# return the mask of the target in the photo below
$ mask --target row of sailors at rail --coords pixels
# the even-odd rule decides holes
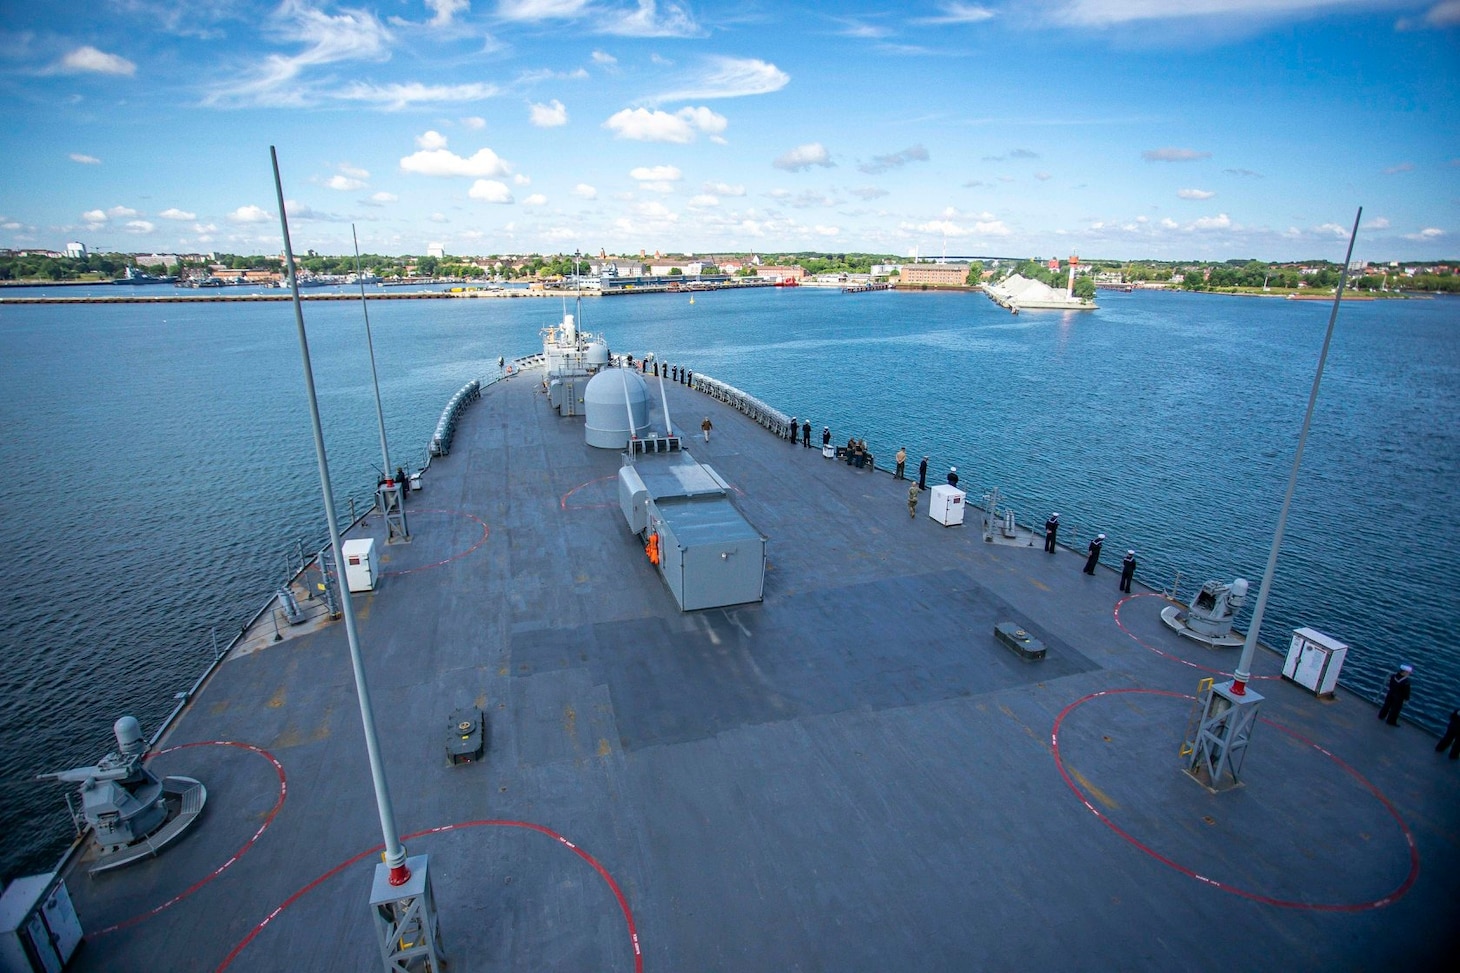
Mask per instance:
[[[667,363],[660,363],[647,356],[638,360],[638,366],[642,374],[647,376],[651,374],[655,377],[663,376],[674,382],[685,385],[692,385],[693,371],[681,366],[673,366]],[[635,367],[635,360],[633,354],[628,354],[626,359],[629,369]]]

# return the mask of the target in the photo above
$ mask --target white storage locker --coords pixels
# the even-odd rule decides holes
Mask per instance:
[[[1320,696],[1333,695],[1348,646],[1318,631],[1307,628],[1299,628],[1294,631],[1283,669],[1283,676]]]
[[[342,553],[345,563],[345,577],[349,591],[353,593],[371,591],[375,588],[378,576],[378,567],[375,552],[375,538],[363,538],[345,541],[342,545]]]
[[[960,525],[964,522],[965,493],[950,485],[938,485],[931,488],[929,516],[944,526]]]

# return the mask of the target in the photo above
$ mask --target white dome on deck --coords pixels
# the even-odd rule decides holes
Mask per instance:
[[[590,380],[584,392],[585,424],[585,440],[588,445],[602,448],[625,449],[632,433],[644,436],[649,430],[649,395],[646,383],[637,371],[621,368],[611,368],[600,372]],[[632,416],[633,431],[629,428]]]

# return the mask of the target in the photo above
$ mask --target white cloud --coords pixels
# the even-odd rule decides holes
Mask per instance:
[[[90,155],[79,153],[70,153],[69,158],[73,161],[81,164],[96,165],[101,163],[100,159]]]
[[[971,230],[947,220],[938,220],[906,227],[924,233],[940,234],[947,237],[963,237],[971,235]]]
[[[547,104],[533,103],[529,104],[530,112],[530,123],[534,126],[542,128],[557,127],[566,125],[568,120],[566,109],[562,102],[555,99]]]
[[[746,195],[746,189],[744,185],[736,184],[730,184],[722,182],[708,182],[703,185],[705,192],[714,194],[720,196],[742,196]]]
[[[380,204],[394,203],[398,201],[398,196],[388,192],[380,191],[371,195],[370,200],[375,203]]]
[[[614,132],[615,138],[644,141],[683,144],[693,142],[699,132],[717,135],[725,130],[728,124],[727,119],[705,107],[686,107],[672,114],[661,110],[652,111],[642,108],[621,110],[609,118],[602,126]]]
[[[367,184],[364,180],[347,176],[342,174],[337,174],[326,181],[326,187],[340,191],[356,191],[365,188]]]
[[[914,23],[931,25],[950,24],[966,24],[983,22],[994,17],[994,12],[980,5],[958,2],[946,2],[938,5],[942,11],[940,15],[914,19]]]
[[[531,178],[523,174],[519,173],[513,175],[513,184],[519,186],[526,186],[531,184]]]
[[[638,0],[637,10],[604,15],[605,19],[598,24],[597,29],[603,33],[636,37],[687,37],[700,35],[701,31],[689,13],[681,5],[671,2],[664,2],[662,14],[656,0]]]
[[[1142,151],[1142,157],[1149,162],[1169,162],[1192,161],[1211,157],[1211,153],[1188,148],[1172,147],[1164,147]]]
[[[1177,194],[1179,198],[1189,200],[1195,200],[1199,201],[1213,198],[1216,194],[1215,192],[1192,188],[1185,188],[1179,190]]]
[[[370,175],[369,171],[362,168],[353,166],[347,163],[342,163],[337,166],[340,173],[352,178],[361,179],[369,179]]]
[[[477,116],[469,116],[460,119],[460,123],[466,128],[470,130],[483,130],[486,126],[486,122],[484,118]]]
[[[63,73],[97,73],[118,76],[134,76],[137,66],[132,62],[120,56],[103,52],[87,44],[66,54],[56,68]]]
[[[288,216],[295,219],[308,220],[321,217],[321,214],[317,214],[310,205],[301,201],[292,199],[285,199],[285,208]]]
[[[98,208],[85,212],[81,215],[81,219],[88,223],[105,223],[108,218],[106,213]]]
[[[434,130],[428,130],[421,135],[416,137],[415,142],[419,148],[430,151],[445,148],[448,143],[445,136]]]
[[[207,224],[200,223],[196,223],[192,228],[195,233],[202,235],[209,234],[217,230],[217,225],[209,223]]]
[[[819,236],[832,237],[839,235],[840,231],[840,227],[820,225],[813,225],[812,232]]]
[[[650,167],[637,167],[629,172],[630,178],[643,183],[669,183],[678,181],[682,179],[682,173],[677,167],[665,165]]]
[[[572,193],[576,197],[587,200],[591,200],[597,198],[597,191],[595,187],[584,183],[579,183],[573,188]]]
[[[242,206],[227,215],[227,218],[232,222],[245,224],[266,222],[274,219],[274,215],[255,205],[249,205]]]
[[[196,214],[173,207],[163,210],[158,214],[159,218],[180,221],[191,221],[196,220]]]
[[[497,9],[497,16],[505,20],[533,22],[550,19],[572,19],[583,13],[588,5],[588,0],[501,0]]]
[[[444,148],[422,149],[400,160],[400,168],[406,172],[432,176],[490,177],[507,175],[511,168],[489,148],[482,148],[468,158],[461,157]],[[437,134],[428,131],[427,135]]]
[[[1430,240],[1437,239],[1446,235],[1444,230],[1431,227],[1422,229],[1419,233],[1408,237],[1409,239]]]
[[[129,207],[119,206],[114,206],[107,211],[107,215],[111,218],[116,219],[129,218],[139,216],[138,211]]]
[[[546,196],[540,193],[536,193],[527,197],[522,201],[522,205],[527,206],[541,206],[546,205],[548,201]]]
[[[451,24],[456,14],[469,9],[470,4],[469,0],[425,0],[425,4],[434,14],[430,22],[431,26],[447,26]]]
[[[1163,218],[1160,222],[1160,226],[1165,229],[1172,230],[1179,228],[1179,225],[1173,220],[1169,218]]]
[[[1243,18],[1250,20],[1284,15],[1297,16],[1320,12],[1337,6],[1370,7],[1366,0],[1185,0],[1180,5],[1157,0],[1066,0],[1046,13],[1050,21],[1083,26],[1105,26],[1142,21],[1169,20],[1206,17]]]
[[[1364,226],[1368,229],[1388,229],[1390,226],[1390,220],[1384,217],[1377,217],[1372,219],[1369,223]]]
[[[1460,25],[1460,0],[1442,0],[1428,10],[1423,19],[1424,24],[1429,27],[1442,28]]]
[[[797,147],[779,157],[772,163],[774,167],[793,172],[808,169],[813,166],[832,167],[836,164],[830,160],[828,150],[819,143],[809,143]]]
[[[513,202],[512,194],[506,185],[498,181],[486,179],[479,179],[469,188],[468,197],[491,203],[506,204]]]
[[[916,145],[889,155],[875,156],[871,162],[860,165],[859,170],[868,174],[879,174],[895,168],[899,168],[912,161],[928,161],[930,157],[926,148],[921,145]]]
[[[703,100],[773,93],[786,86],[790,80],[789,76],[774,65],[761,60],[713,56],[699,76],[688,81],[680,89],[660,95],[657,100],[662,102]]]
[[[401,110],[420,103],[431,104],[479,101],[495,96],[499,89],[494,85],[483,83],[470,83],[450,85],[429,85],[417,82],[377,85],[354,81],[339,90],[327,93],[332,97],[345,101],[373,103],[387,110]]]
[[[1192,229],[1201,230],[1228,229],[1232,227],[1232,223],[1227,214],[1221,213],[1214,217],[1203,217],[1196,220],[1190,225]]]
[[[359,9],[346,10],[335,16],[298,2],[284,4],[265,23],[266,29],[285,42],[304,45],[304,49],[295,55],[270,54],[244,78],[218,84],[204,100],[208,104],[269,105],[304,105],[319,96],[300,77],[308,69],[337,62],[387,59],[392,38],[388,30],[374,15]]]
[[[718,197],[708,194],[701,194],[693,196],[688,202],[687,205],[692,208],[705,208],[716,207],[720,205],[720,201]]]
[[[428,217],[428,221],[438,224],[445,224],[450,222],[448,218],[443,214],[439,212],[434,212]]]
[[[139,220],[130,220],[123,225],[127,232],[138,234],[152,233],[156,226],[150,221],[137,219]]]
[[[596,50],[591,53],[591,60],[596,64],[607,66],[615,66],[618,62],[616,57],[603,51]]]

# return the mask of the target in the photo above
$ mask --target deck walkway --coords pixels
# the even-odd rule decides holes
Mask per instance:
[[[443,938],[454,969],[657,971],[925,970],[1426,969],[1453,955],[1455,902],[1460,901],[1460,773],[1419,729],[1381,725],[1371,704],[1346,696],[1327,702],[1272,677],[1254,683],[1267,698],[1239,789],[1213,796],[1181,773],[1178,754],[1197,682],[1233,660],[1174,635],[1158,620],[1164,598],[1144,588],[1122,597],[1114,570],[1082,575],[1083,555],[984,542],[978,527],[946,528],[906,513],[906,485],[787,443],[693,389],[669,387],[671,410],[685,429],[710,414],[714,439],[689,448],[733,484],[737,505],[770,540],[764,603],[681,614],[624,525],[614,494],[619,454],[584,447],[582,420],[557,417],[529,371],[490,388],[463,415],[450,456],[436,459],[408,505],[413,543],[385,548],[383,584],[355,602],[397,817],[411,854],[430,853]],[[73,970],[378,970],[367,900],[380,838],[341,625],[332,625],[229,659],[163,742],[154,770],[203,780],[211,797],[202,822],[165,856],[107,877],[70,879],[89,936]],[[467,704],[487,711],[489,744],[482,763],[451,767],[444,750],[448,714]],[[1022,661],[995,640],[994,625],[1009,620],[1048,647],[1043,661]],[[1260,652],[1256,674],[1274,677],[1280,659]]]

